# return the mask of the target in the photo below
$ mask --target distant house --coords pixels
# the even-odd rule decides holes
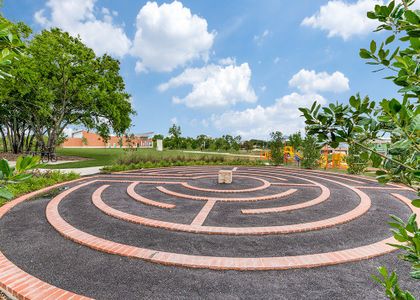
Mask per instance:
[[[66,148],[153,148],[153,140],[149,137],[154,133],[152,132],[141,134],[134,134],[129,136],[129,138],[122,136],[124,137],[111,136],[106,144],[104,141],[98,134],[82,130],[75,132],[69,137],[64,141],[61,147]]]
[[[388,147],[391,142],[391,139],[387,138],[380,138],[369,142],[371,148],[380,153],[386,155],[388,154]],[[348,153],[348,144],[346,143],[340,143],[338,147],[334,149],[329,146],[326,146],[321,149],[322,153],[328,152],[328,154],[337,153],[349,154]]]

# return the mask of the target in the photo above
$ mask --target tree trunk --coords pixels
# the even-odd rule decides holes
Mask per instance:
[[[3,152],[8,152],[8,148],[6,135],[5,134],[2,128],[0,128],[0,132],[2,139],[3,148]]]
[[[33,135],[28,135],[27,140],[26,147],[26,151],[31,151],[33,143],[35,136],[35,134],[31,134]]]

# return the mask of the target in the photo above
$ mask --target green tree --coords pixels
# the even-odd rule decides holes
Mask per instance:
[[[296,132],[298,133],[291,134],[288,139],[288,145],[293,147],[295,151],[298,151],[301,147],[303,143],[303,140],[300,132]]]
[[[376,31],[385,31],[389,33],[388,37],[378,46],[376,41],[371,41],[369,49],[360,49],[360,57],[368,60],[368,64],[380,66],[377,71],[387,70],[392,75],[385,77],[399,87],[400,99],[383,99],[378,105],[367,97],[362,99],[357,95],[349,98],[349,104],[332,104],[323,108],[315,102],[311,108],[300,108],[306,120],[309,134],[316,135],[321,143],[336,147],[340,141],[346,142],[360,147],[369,153],[369,158],[373,166],[381,168],[377,173],[377,179],[381,182],[396,180],[416,189],[420,181],[420,70],[419,65],[420,43],[420,11],[414,11],[409,8],[415,1],[402,0],[398,5],[395,1],[391,1],[386,5],[376,5],[374,11],[368,12],[367,17],[381,22]],[[391,245],[403,250],[405,254],[400,256],[412,264],[411,276],[416,279],[420,279],[420,231],[414,213],[406,223],[394,216],[392,223],[394,238],[403,244]],[[397,277],[384,272],[382,279],[376,278],[386,289],[387,296],[391,299],[415,299],[410,293],[400,291],[397,282]],[[391,135],[391,142],[387,156],[366,145],[366,143],[386,134]],[[420,198],[411,202],[415,206],[420,207]],[[397,37],[398,41],[398,46],[393,43]]]
[[[197,148],[201,149],[202,150],[208,149],[210,147],[211,139],[211,138],[206,135],[202,134],[196,137]]]
[[[10,21],[1,15],[0,16],[0,79],[4,79],[6,77],[10,77],[10,68],[13,61],[19,59],[19,57],[23,55],[26,47],[24,43],[21,38],[22,34],[27,37],[30,33],[30,29],[22,23],[15,24]]]
[[[312,136],[307,134],[302,142],[302,154],[303,156],[302,161],[302,165],[304,168],[311,169],[315,168],[319,166],[319,161],[321,154],[320,149],[321,151],[321,148],[318,144],[316,138]]]
[[[254,145],[252,141],[244,141],[243,144],[244,149],[247,151],[249,151],[253,150]]]
[[[283,135],[280,131],[270,132],[271,141],[270,142],[271,158],[272,162],[276,165],[282,164],[284,161],[283,151],[284,145],[284,139]]]
[[[24,39],[28,38],[32,31],[28,26],[21,22],[15,24],[0,15],[0,79],[6,79],[12,76],[11,71],[14,66],[13,62],[16,62],[24,53],[26,46]],[[8,151],[8,140],[13,151],[16,153],[16,148],[22,149],[25,144],[32,143],[34,137],[29,134],[31,131],[26,121],[29,116],[26,112],[22,113],[19,104],[13,104],[11,108],[0,94],[0,133],[3,145],[3,151]],[[10,85],[10,81],[4,80],[0,86],[0,89]]]
[[[182,133],[181,128],[179,125],[173,124],[169,129],[169,131],[168,132],[172,139],[173,140],[172,145],[173,148],[178,149],[180,148],[180,141],[181,135]]]
[[[242,141],[242,137],[239,135],[237,136],[235,136],[233,142],[232,149],[236,151],[239,151],[241,146]]]
[[[43,31],[34,37],[27,50],[28,55],[16,62],[12,73],[14,77],[9,79],[11,83],[1,91],[11,106],[19,105],[21,112],[29,112],[31,116],[27,121],[31,127],[40,145],[44,145],[44,135],[47,136],[46,148],[53,148],[57,145],[58,139],[68,125],[82,125],[89,129],[96,129],[101,136],[109,136],[111,130],[118,135],[122,135],[131,124],[131,116],[134,112],[125,89],[125,84],[119,73],[120,69],[119,62],[107,55],[96,57],[93,51],[84,45],[79,38],[75,38],[59,29],[53,29]]]
[[[350,144],[348,149],[348,153],[346,157],[346,162],[348,166],[347,172],[351,174],[359,174],[363,173],[366,168],[368,167],[369,161],[369,154],[366,150],[359,146],[352,143],[353,144]]]
[[[152,139],[154,142],[155,142],[160,139],[161,140],[165,139],[163,138],[165,137],[161,134],[157,134],[153,136]]]

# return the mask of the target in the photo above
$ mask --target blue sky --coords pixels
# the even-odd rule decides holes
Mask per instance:
[[[302,0],[298,1],[204,0],[166,2],[91,0],[5,0],[3,10],[6,17],[15,21],[25,21],[36,32],[52,26],[60,27],[74,35],[79,34],[84,42],[98,54],[109,53],[121,60],[121,73],[125,80],[137,114],[134,118],[132,132],[152,131],[165,134],[174,121],[181,126],[184,135],[193,136],[203,133],[213,136],[219,136],[223,134],[241,135],[245,138],[267,138],[270,132],[276,130],[289,134],[304,127],[296,107],[310,105],[315,98],[323,103],[347,101],[350,95],[359,92],[376,100],[396,94],[392,83],[382,79],[386,73],[372,73],[372,67],[364,64],[358,55],[359,48],[368,46],[372,38],[383,39],[384,35],[371,32],[376,24],[365,18],[366,11],[381,0],[335,1]]]

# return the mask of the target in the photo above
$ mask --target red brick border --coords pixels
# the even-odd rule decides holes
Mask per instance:
[[[127,187],[127,194],[134,199],[144,204],[161,208],[170,209],[177,207],[173,204],[171,204],[160,202],[146,198],[140,195],[135,191],[135,187],[141,182],[138,181],[134,182]]]
[[[336,173],[328,171],[311,170],[307,169],[298,169],[283,167],[276,167],[276,169],[284,170],[289,171],[301,171],[305,173],[314,174],[328,174],[333,176],[333,177],[342,179],[349,178],[361,179],[379,184],[379,183],[376,179],[365,176],[359,175],[346,174]],[[388,186],[400,188],[408,190],[415,191],[415,190],[406,186],[395,183],[388,183],[384,184],[380,184],[384,187]]]
[[[216,202],[216,200],[209,200],[207,202],[196,216],[192,222],[191,225],[194,226],[202,226],[202,225]]]
[[[354,209],[344,214],[331,218],[313,222],[276,226],[248,227],[231,227],[209,226],[200,226],[162,221],[134,215],[120,211],[109,206],[101,200],[102,191],[109,186],[105,185],[96,190],[92,195],[92,201],[95,206],[104,213],[118,219],[146,226],[166,229],[169,230],[196,233],[231,235],[256,235],[279,234],[285,234],[308,231],[319,230],[325,228],[334,226],[348,222],[362,215],[367,212],[371,205],[370,199],[364,192],[348,187],[357,193],[361,200],[360,204]],[[218,199],[209,199],[213,201]]]
[[[55,228],[63,235],[71,239],[70,235],[78,237],[74,241],[104,252],[138,258],[156,263],[186,267],[197,268],[246,270],[266,270],[315,267],[361,260],[388,253],[396,250],[385,243],[397,243],[394,239],[390,238],[373,244],[356,248],[332,252],[297,256],[250,258],[195,256],[164,252],[133,247],[108,241],[89,235],[74,228],[67,224],[63,227],[56,224]],[[26,273],[11,262],[0,252],[0,287],[19,299],[90,299],[58,288],[40,280]],[[20,197],[6,204],[0,208],[0,218],[5,215],[8,211],[20,203],[35,196],[59,187],[88,179],[82,178],[69,182],[61,183]],[[407,205],[416,213],[420,215],[420,209],[411,206],[411,200],[399,194],[392,193],[392,195]],[[60,217],[54,222],[60,222]],[[401,187],[394,184],[390,186]],[[99,177],[95,176],[89,179]],[[60,194],[64,198],[64,194]]]
[[[167,252],[127,245],[103,239],[78,230],[63,219],[58,212],[58,205],[64,198],[75,190],[87,184],[82,184],[66,191],[57,196],[48,204],[46,212],[48,221],[61,234],[65,237],[85,246],[107,253],[130,257],[161,264],[193,268],[201,268],[221,270],[277,270],[297,268],[308,268],[322,266],[326,266],[343,263],[362,260],[385,254],[396,250],[395,248],[386,244],[397,242],[391,237],[373,244],[363,246],[344,250],[322,253],[294,256],[272,257],[249,257],[245,258],[239,257],[223,257],[190,255]],[[413,207],[408,199],[398,198],[416,212],[420,212],[420,209]],[[106,186],[99,188],[105,189]]]
[[[270,187],[271,183],[266,180],[250,176],[237,175],[235,174],[233,178],[248,178],[253,179],[259,181],[263,183],[262,185],[257,187],[245,189],[220,190],[206,188],[202,188],[191,185],[185,182],[180,184],[186,188],[194,190],[207,192],[228,193],[235,193],[252,192],[265,189],[269,187]],[[206,178],[216,176],[218,175],[206,175],[204,176],[199,176],[193,178],[195,179]]]
[[[60,300],[68,299],[77,300],[89,300],[90,298],[76,294],[72,292],[64,290],[43,281],[27,273],[8,260],[4,254],[0,251],[0,288],[4,290],[9,294],[18,299],[39,300],[49,299]],[[68,182],[64,182],[21,196],[10,202],[0,207],[0,218],[17,205],[35,196],[49,191],[64,185],[74,183],[79,181],[86,180],[86,178],[81,178]]]
[[[287,179],[279,177],[278,176],[279,174],[268,173],[266,172],[261,173],[257,173],[246,171],[237,170],[235,174],[242,175],[258,176],[267,177],[265,178],[275,179],[281,181],[287,181]],[[275,175],[277,176],[274,176]]]
[[[321,193],[319,196],[312,200],[292,205],[264,208],[247,209],[243,209],[240,211],[244,214],[255,214],[272,213],[289,211],[294,210],[301,209],[316,205],[321,203],[329,199],[330,195],[330,190],[323,185],[308,179],[304,179],[312,183],[312,185],[321,188]]]
[[[180,193],[166,189],[166,188],[161,186],[157,186],[156,189],[165,194],[181,198],[185,198],[185,199],[202,201],[215,200],[223,202],[245,202],[271,200],[280,198],[288,196],[296,192],[296,189],[290,189],[284,192],[279,193],[270,195],[254,197],[240,198],[241,197],[235,198],[210,197],[204,196],[196,196]]]

